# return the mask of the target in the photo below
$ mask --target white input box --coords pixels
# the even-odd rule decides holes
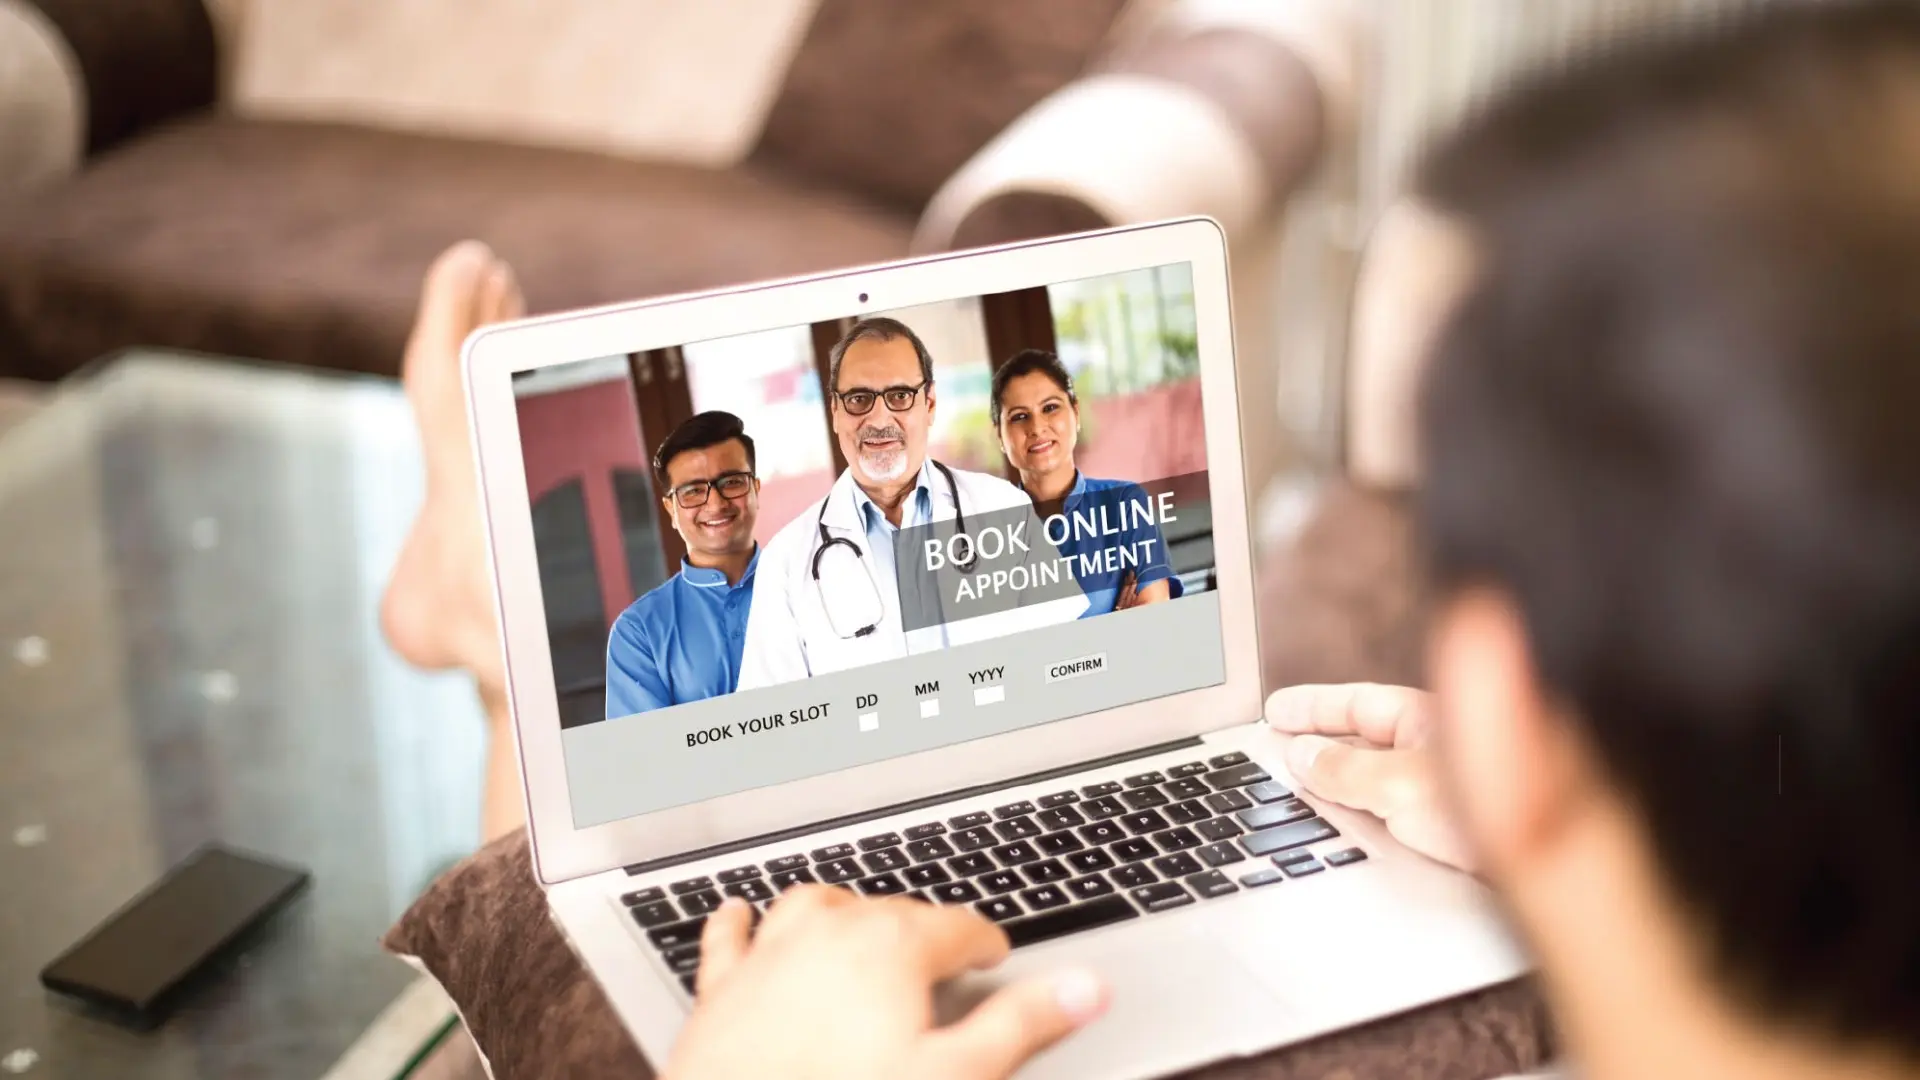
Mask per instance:
[[[940,716],[940,701],[936,697],[920,701],[919,706],[921,719],[927,719]]]
[[[879,713],[875,712],[866,712],[858,715],[859,731],[868,732],[877,730],[880,723]]]
[[[974,689],[974,704],[979,707],[1003,702],[1005,695],[1004,685],[992,685]]]

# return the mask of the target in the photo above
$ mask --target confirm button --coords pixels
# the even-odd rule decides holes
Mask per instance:
[[[1087,656],[1051,663],[1046,667],[1045,682],[1049,684],[1075,678],[1104,672],[1107,668],[1107,656],[1104,652]]]

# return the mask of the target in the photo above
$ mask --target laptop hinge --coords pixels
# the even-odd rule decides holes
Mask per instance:
[[[978,785],[753,836],[735,841],[634,864],[625,868],[629,876],[646,873],[733,852],[804,837],[827,830],[1042,781],[1092,770],[1179,749],[1204,746],[1201,737],[1194,736],[986,784]]]

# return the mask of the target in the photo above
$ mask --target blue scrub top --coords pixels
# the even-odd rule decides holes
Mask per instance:
[[[1170,597],[1178,598],[1184,590],[1171,569],[1165,541],[1157,523],[1133,522],[1130,527],[1110,536],[1081,536],[1071,530],[1065,543],[1056,546],[1061,555],[1073,559],[1073,572],[1090,604],[1080,619],[1113,612],[1119,593],[1121,581],[1128,568],[1135,572],[1137,589],[1162,580],[1170,581]],[[1070,520],[1075,513],[1090,514],[1103,509],[1110,520],[1118,521],[1122,503],[1148,504],[1150,497],[1140,485],[1128,481],[1096,479],[1078,473],[1073,487],[1064,501],[1063,512]],[[1095,572],[1083,573],[1082,554],[1098,554],[1108,547],[1129,548],[1143,557],[1136,565],[1108,570],[1103,566]],[[1144,542],[1152,541],[1149,557]]]
[[[616,619],[610,634],[607,653],[606,718],[611,719],[731,693],[737,687],[759,553],[758,548],[738,584],[729,585],[723,572],[685,563],[675,576],[636,600]]]

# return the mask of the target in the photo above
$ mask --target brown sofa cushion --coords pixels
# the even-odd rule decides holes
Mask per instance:
[[[466,236],[482,238],[516,266],[534,311],[611,302],[898,257],[906,252],[912,222],[909,217],[771,179],[762,172],[642,163],[589,154],[333,126],[207,116],[162,130],[105,155],[72,182],[20,203],[0,204],[0,373],[53,379],[97,355],[131,344],[164,345],[390,375],[395,372],[422,274],[437,251]]]

